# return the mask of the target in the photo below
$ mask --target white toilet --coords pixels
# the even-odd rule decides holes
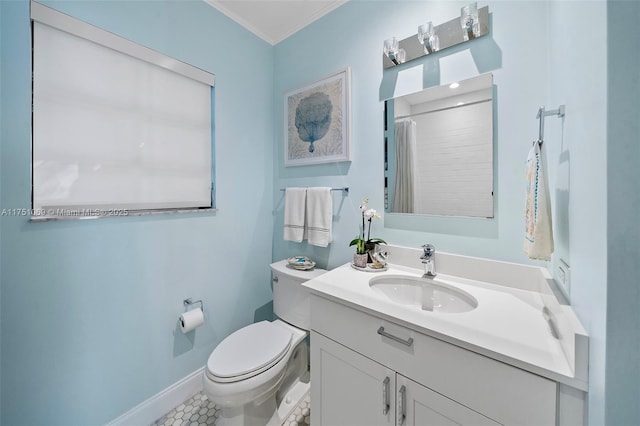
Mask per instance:
[[[307,339],[310,317],[309,292],[300,284],[327,271],[318,268],[310,271],[300,271],[289,267],[287,259],[271,264],[273,283],[273,309],[279,320],[254,323],[234,332],[219,343],[208,359],[203,381],[205,393],[209,399],[222,408],[216,425],[281,425],[309,390],[308,353]]]

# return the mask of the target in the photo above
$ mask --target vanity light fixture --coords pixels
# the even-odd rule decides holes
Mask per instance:
[[[457,82],[454,82],[449,85],[449,88],[454,89],[458,88],[461,85]]]
[[[434,27],[431,21],[419,26],[417,35],[419,42],[423,45],[425,54],[429,54],[435,52],[439,50],[439,38],[435,31]]]
[[[440,52],[450,47],[473,40],[490,33],[489,6],[478,8],[476,3],[471,3],[461,8],[460,14],[448,21],[438,25],[428,22],[418,26],[418,33],[398,41],[395,37],[385,40],[382,58],[383,68],[390,68],[418,58]]]
[[[385,55],[396,65],[400,64],[405,62],[406,54],[405,50],[399,47],[399,44],[396,38],[394,37],[384,40],[384,46],[383,50]]]
[[[461,14],[460,21],[463,32],[463,36],[465,41],[471,40],[480,35],[480,29],[478,12],[477,3],[476,2],[463,6],[461,9]]]

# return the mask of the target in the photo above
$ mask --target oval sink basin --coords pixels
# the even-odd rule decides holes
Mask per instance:
[[[428,311],[443,313],[460,313],[474,310],[478,305],[477,300],[468,293],[450,285],[427,278],[398,275],[384,275],[371,278],[369,284],[372,290],[387,297],[391,301],[398,304],[417,308]]]

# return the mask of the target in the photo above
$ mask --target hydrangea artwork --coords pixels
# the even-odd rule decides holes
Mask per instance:
[[[349,134],[348,130],[349,104],[349,70],[347,69],[302,88],[294,90],[285,94],[285,166],[312,164],[326,162],[349,161]]]

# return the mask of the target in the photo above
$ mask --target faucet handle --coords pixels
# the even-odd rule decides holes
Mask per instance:
[[[421,259],[430,259],[435,253],[435,248],[433,245],[429,244],[424,244],[422,247],[424,251],[423,256],[422,254]]]

